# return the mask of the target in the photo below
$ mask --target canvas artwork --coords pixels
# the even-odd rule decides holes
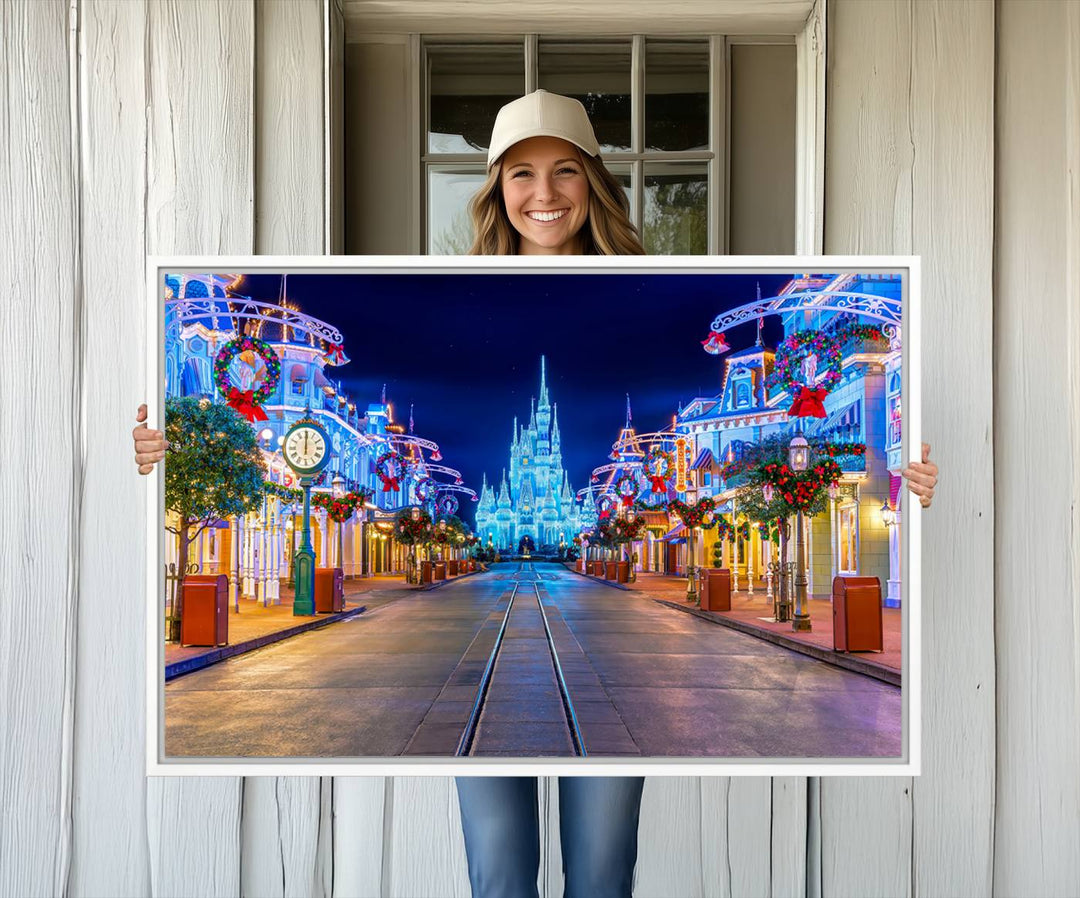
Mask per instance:
[[[479,763],[564,761],[587,769],[608,763],[809,764],[911,764],[912,567],[901,472],[911,452],[909,382],[912,330],[904,318],[913,276],[909,266],[852,268],[816,258],[814,267],[630,264],[583,260],[538,270],[473,260],[283,265],[252,257],[245,266],[160,260],[149,274],[158,330],[159,417],[170,445],[157,482],[159,518],[150,611],[151,766],[272,763],[438,762],[460,773]]]

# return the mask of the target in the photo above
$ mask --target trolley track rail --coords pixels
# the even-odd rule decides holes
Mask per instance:
[[[464,727],[454,755],[458,757],[473,755],[476,750],[477,736],[501,649],[518,596],[529,597],[535,600],[542,624],[552,671],[558,689],[564,724],[576,757],[587,757],[587,751],[576,712],[563,672],[538,585],[539,573],[533,570],[531,563],[523,563],[514,576],[525,573],[532,575],[527,581],[519,580],[514,586],[500,627],[480,681],[472,709]],[[521,591],[522,582],[527,582],[531,590]]]

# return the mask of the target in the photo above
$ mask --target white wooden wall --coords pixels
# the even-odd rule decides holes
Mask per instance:
[[[335,0],[36,0],[6,0],[2,5],[0,268],[0,432],[5,436],[0,472],[0,814],[0,896],[467,896],[468,889],[455,792],[450,778],[144,778],[143,650],[142,481],[134,472],[128,434],[143,391],[143,253],[323,252],[335,246],[341,130],[325,124],[339,99],[324,75],[340,52],[341,19]],[[831,0],[828,25],[825,251],[923,255],[925,431],[944,474],[934,508],[924,519],[924,775],[918,779],[649,779],[644,792],[638,896],[1075,895],[1080,881],[1080,111],[1080,3]],[[544,864],[548,896],[560,895],[556,792],[547,782]]]

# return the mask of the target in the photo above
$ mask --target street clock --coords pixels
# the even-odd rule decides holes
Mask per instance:
[[[282,449],[285,460],[296,473],[302,476],[312,476],[323,470],[330,461],[330,442],[328,432],[319,424],[311,418],[301,418],[286,433]]]

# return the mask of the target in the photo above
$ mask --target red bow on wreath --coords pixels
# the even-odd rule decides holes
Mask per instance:
[[[803,386],[800,387],[793,403],[788,412],[789,417],[807,417],[826,418],[823,402],[828,393],[828,389],[823,387],[814,388]]]
[[[634,499],[634,495],[624,495],[621,498],[622,504],[624,507],[628,507],[633,504]]]
[[[239,391],[234,387],[230,387],[227,399],[228,404],[252,423],[258,420],[267,420],[267,416],[260,405],[255,404],[253,400],[253,390]]]
[[[666,479],[659,476],[651,476],[651,490],[655,493],[665,493],[667,489],[666,484]]]
[[[399,483],[399,479],[396,477],[380,475],[383,485],[383,492],[396,491],[400,491]]]

